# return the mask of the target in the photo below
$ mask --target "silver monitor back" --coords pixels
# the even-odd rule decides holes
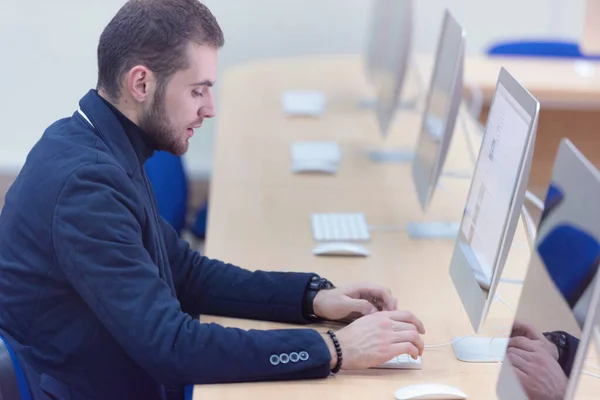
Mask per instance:
[[[368,28],[367,46],[365,54],[364,66],[367,78],[373,82],[375,71],[381,67],[381,61],[386,48],[386,43],[384,34],[390,19],[391,14],[390,11],[393,6],[393,2],[389,0],[374,0],[370,16],[370,20]]]
[[[532,337],[524,333],[526,329],[537,334],[547,334],[551,332],[565,332],[579,341],[571,369],[560,371],[560,364],[551,356],[541,357],[546,353],[538,354],[536,372],[543,374],[552,370],[564,373],[568,381],[563,393],[553,393],[558,398],[569,400],[573,398],[588,350],[596,328],[600,299],[600,280],[598,276],[598,265],[600,261],[600,215],[597,211],[597,205],[600,198],[600,173],[568,140],[563,139],[559,147],[538,232],[516,314],[511,336]],[[515,400],[527,398],[528,381],[520,381],[509,356],[504,358],[497,386],[497,393],[500,399]],[[519,365],[527,374],[526,366]]]
[[[373,80],[377,100],[376,111],[377,119],[382,136],[386,136],[392,120],[398,107],[402,90],[409,65],[410,56],[412,45],[413,17],[413,7],[412,0],[390,0],[391,5],[382,30],[383,43],[384,48],[377,57],[377,61],[373,67]]]
[[[438,41],[435,62],[422,119],[421,127],[417,145],[416,155],[413,160],[412,169],[413,180],[421,207],[425,212],[432,198],[445,162],[455,126],[456,120],[462,99],[464,59],[466,40],[466,33],[450,12],[446,9]]]
[[[598,353],[598,358],[600,361],[600,307],[598,307],[595,321],[594,328],[595,346]]]
[[[501,68],[494,96],[486,124],[483,138],[450,265],[450,275],[474,330],[478,332],[486,317],[503,269],[514,235],[524,201],[531,165],[539,112],[539,102],[508,73],[505,69]]]

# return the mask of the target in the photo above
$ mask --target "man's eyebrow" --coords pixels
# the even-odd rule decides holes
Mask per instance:
[[[205,86],[212,87],[214,84],[215,83],[209,80],[204,80],[199,82],[193,83],[189,86]]]

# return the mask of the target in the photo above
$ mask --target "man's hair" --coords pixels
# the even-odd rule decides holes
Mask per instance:
[[[116,99],[120,96],[122,76],[136,65],[144,65],[155,74],[159,88],[164,87],[174,73],[188,67],[187,45],[191,42],[201,45],[208,45],[218,49],[225,45],[222,31],[210,10],[198,0],[129,0],[116,14],[106,27],[101,35],[97,51],[98,61],[98,89],[102,88],[111,98]]]

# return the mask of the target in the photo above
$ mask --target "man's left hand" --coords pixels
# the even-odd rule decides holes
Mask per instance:
[[[389,289],[378,285],[364,283],[350,285],[337,288],[319,291],[314,299],[313,308],[315,315],[323,319],[334,321],[348,321],[380,311],[393,311],[397,310],[397,302]]]
[[[507,355],[521,384],[530,400],[559,400],[563,399],[566,391],[568,380],[560,366],[550,353],[543,348],[539,341],[520,336],[511,338],[508,344]]]

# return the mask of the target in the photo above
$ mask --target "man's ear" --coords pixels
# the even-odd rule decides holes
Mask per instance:
[[[155,83],[154,74],[149,69],[141,65],[139,65],[132,68],[128,73],[126,78],[127,82],[126,83],[127,89],[136,102],[142,103],[150,99],[154,88]]]

